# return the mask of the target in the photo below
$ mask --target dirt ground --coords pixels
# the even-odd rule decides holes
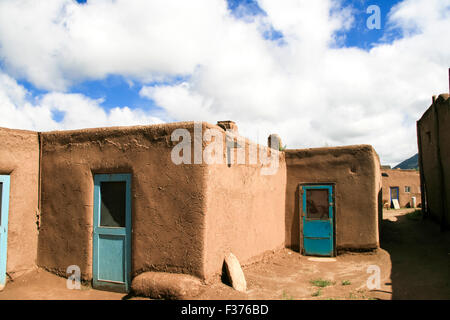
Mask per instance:
[[[385,210],[381,228],[381,248],[372,253],[346,253],[333,258],[316,258],[303,256],[287,248],[267,256],[260,262],[244,267],[248,289],[246,293],[237,292],[227,285],[219,281],[205,287],[196,299],[279,299],[283,300],[332,299],[450,299],[450,233],[440,233],[438,225],[430,221],[422,220],[420,215],[411,214],[412,209]],[[6,288],[0,294],[0,299],[85,299],[89,300],[100,299],[143,299],[117,293],[95,290],[87,286],[82,286],[81,290],[70,290],[66,288],[66,280],[40,269],[36,269],[8,283]],[[367,286],[368,279],[375,274],[367,269],[371,266],[378,266],[380,271],[380,289],[370,290]]]

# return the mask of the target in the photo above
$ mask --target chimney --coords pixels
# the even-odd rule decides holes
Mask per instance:
[[[271,148],[277,149],[281,151],[283,148],[281,139],[279,135],[277,134],[270,134],[268,138],[268,147]]]
[[[238,134],[238,127],[235,122],[230,120],[225,120],[227,121],[219,121],[218,120],[217,125],[227,131],[232,131],[236,134]]]

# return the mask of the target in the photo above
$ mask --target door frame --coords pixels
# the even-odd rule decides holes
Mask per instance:
[[[396,198],[398,201],[400,205],[400,188],[397,186],[391,187],[391,186],[389,187],[390,191],[389,189],[390,197],[390,208],[392,205],[392,199],[393,201],[392,194],[392,189],[397,189],[397,198]]]
[[[331,239],[333,248],[331,257],[337,256],[336,241],[336,203],[335,199],[336,187],[336,182],[315,182],[313,183],[303,183],[299,184],[299,197],[298,201],[299,205],[299,211],[300,241],[300,252],[302,255],[306,255],[304,243],[304,236],[303,229],[305,220],[304,203],[304,195],[305,187],[312,189],[331,188],[331,197],[333,205],[331,209],[332,219],[332,235]]]
[[[131,223],[132,225],[131,209],[132,205],[131,200],[131,174],[127,173],[122,173],[118,174],[94,174],[94,197],[93,228],[92,269],[92,275],[93,287],[110,291],[115,291],[124,292],[117,287],[121,286],[118,283],[99,279],[98,260],[97,252],[98,254],[98,236],[102,234],[112,235],[109,233],[102,233],[102,229],[107,229],[114,232],[119,228],[100,227],[100,211],[101,207],[100,202],[101,201],[100,186],[101,182],[126,182],[126,198],[125,239],[125,251],[124,255],[126,260],[124,265],[125,279],[125,291],[129,293],[131,282],[131,270],[132,265],[131,256]]]
[[[10,175],[0,175],[0,182],[2,183],[1,216],[1,221],[0,230],[3,235],[4,236],[0,236],[1,240],[0,241],[0,290],[4,287],[6,283],[6,277],[7,255],[7,249],[8,227],[9,206],[10,190]]]

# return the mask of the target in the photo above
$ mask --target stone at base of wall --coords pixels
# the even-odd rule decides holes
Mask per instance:
[[[242,292],[246,292],[247,286],[245,276],[238,260],[234,254],[230,253],[225,256],[225,269],[228,277],[233,288],[238,291]]]
[[[196,296],[202,291],[202,284],[199,278],[184,274],[180,274],[160,272],[145,272],[133,278],[131,286],[133,293],[137,295],[158,299],[188,299]]]
[[[254,264],[268,261],[278,252],[285,249],[285,244],[281,244],[273,249],[265,251],[250,258],[243,261],[239,261],[242,268],[250,266]],[[208,285],[219,281],[223,282],[225,278],[223,278],[226,274],[225,266],[226,265],[222,264],[222,269],[219,271],[208,275],[202,280],[204,284]]]

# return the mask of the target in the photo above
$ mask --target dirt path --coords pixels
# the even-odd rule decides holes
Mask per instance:
[[[389,277],[390,263],[389,256],[385,250],[379,250],[374,253],[344,254],[334,258],[316,258],[306,257],[285,248],[267,260],[244,268],[247,281],[248,289],[246,294],[238,293],[227,286],[219,282],[208,287],[197,299],[283,299],[287,300],[306,299],[351,299],[390,298],[390,294],[385,294],[377,292],[371,292],[367,289],[366,282],[370,275],[366,269],[371,265],[377,265],[381,267],[381,281],[386,282]]]
[[[414,209],[404,209],[400,210],[385,210],[380,233],[381,248],[373,253],[340,254],[334,261],[330,259],[313,259],[319,261],[314,261],[295,252],[286,249],[276,254],[270,259],[244,268],[249,288],[247,294],[238,294],[223,284],[217,283],[210,287],[198,298],[229,299],[237,298],[242,299],[450,299],[450,233],[440,233],[438,225],[431,221],[422,220],[420,215],[413,214]],[[380,270],[380,289],[370,290],[367,286],[367,280],[374,273],[368,273],[369,266],[378,266]],[[320,284],[325,285],[324,281],[320,282],[314,280],[325,280],[331,282],[328,286],[321,288],[316,285]]]
[[[390,210],[385,212],[381,232],[381,249],[371,253],[346,253],[334,258],[317,258],[305,257],[287,248],[266,257],[263,261],[244,267],[248,287],[247,293],[240,293],[219,281],[207,286],[196,299],[375,299],[450,299],[450,233],[442,234],[437,225],[430,221],[415,220],[406,214],[412,210]],[[122,294],[95,290],[84,285],[81,290],[67,290],[66,280],[39,269],[23,276],[8,284],[4,291],[0,293],[0,299],[119,299],[130,298]],[[368,273],[369,266],[378,266],[380,271],[380,289],[370,291],[366,282],[373,273]]]
[[[416,217],[405,214],[405,210],[390,210],[384,213],[385,218],[382,225],[381,245],[390,255],[392,265],[391,276],[393,299],[450,299],[450,233],[441,233],[438,225],[432,221],[422,220],[420,216]]]
[[[9,282],[3,292],[0,292],[0,300],[33,300],[37,299],[42,300],[119,300],[123,298],[125,294],[95,290],[87,286],[81,286],[81,290],[69,290],[66,286],[66,279],[60,277],[41,269],[37,269],[18,278],[13,282]]]

